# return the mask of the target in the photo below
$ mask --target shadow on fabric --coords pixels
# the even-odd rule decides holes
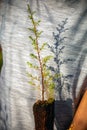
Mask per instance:
[[[73,115],[72,100],[70,99],[65,100],[67,101],[60,100],[56,100],[55,103],[55,125],[57,129],[58,130],[67,130],[69,127],[71,123]]]

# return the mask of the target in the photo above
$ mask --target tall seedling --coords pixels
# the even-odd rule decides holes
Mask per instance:
[[[36,87],[40,87],[41,91],[41,95],[42,96],[41,98],[43,102],[45,99],[45,93],[47,94],[49,98],[52,98],[53,94],[54,83],[53,82],[53,75],[52,77],[50,69],[48,69],[47,64],[50,59],[51,61],[52,56],[50,55],[49,55],[42,57],[41,52],[46,49],[44,48],[48,45],[47,44],[46,42],[42,43],[39,43],[39,39],[42,33],[43,32],[38,30],[38,26],[40,25],[40,20],[36,21],[34,17],[35,12],[31,11],[31,9],[29,5],[28,6],[28,14],[29,14],[28,16],[30,21],[32,25],[32,27],[28,28],[31,33],[32,31],[32,35],[29,36],[29,38],[31,41],[32,46],[33,48],[33,52],[35,53],[31,53],[30,56],[32,58],[37,61],[38,65],[33,65],[35,64],[31,62],[27,62],[28,66],[33,69],[37,72],[37,76],[32,75],[34,74],[28,73],[29,79],[29,84]],[[38,73],[39,70],[39,75]]]

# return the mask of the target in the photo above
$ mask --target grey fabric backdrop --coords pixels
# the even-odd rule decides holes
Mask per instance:
[[[28,66],[27,66],[26,62],[30,60],[29,58],[29,54],[32,50],[29,39],[28,40],[29,33],[27,29],[30,25],[28,18],[27,8],[27,4],[30,3],[31,8],[37,12],[37,18],[41,19],[41,24],[40,29],[44,31],[42,36],[40,40],[43,41],[47,41],[50,45],[54,44],[53,34],[56,30],[57,25],[67,18],[68,20],[66,26],[69,30],[63,35],[67,37],[65,41],[65,49],[63,53],[62,57],[66,59],[67,57],[75,60],[66,64],[62,65],[60,69],[63,75],[72,74],[74,78],[67,80],[70,84],[70,92],[66,88],[66,83],[64,83],[62,93],[63,103],[61,104],[62,108],[58,107],[60,103],[58,99],[58,92],[55,96],[56,101],[55,108],[55,130],[62,130],[66,129],[66,124],[71,121],[72,117],[72,104],[75,93],[73,93],[73,88],[77,94],[79,91],[82,83],[86,75],[87,59],[87,8],[86,4],[87,4],[86,0],[26,0],[28,1],[22,0],[1,0],[0,3],[0,43],[2,47],[3,51],[3,61],[4,59],[0,80],[0,130],[34,130],[34,125],[32,107],[34,101],[40,97],[39,93],[31,87],[28,83],[28,78],[26,74],[27,70],[29,70]],[[44,52],[48,54],[48,51]],[[67,112],[69,108],[69,112]]]

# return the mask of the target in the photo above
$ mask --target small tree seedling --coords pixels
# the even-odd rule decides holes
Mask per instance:
[[[34,62],[27,62],[27,63],[29,67],[29,68],[34,69],[34,72],[35,70],[37,75],[36,76],[33,74],[28,72],[29,82],[30,85],[41,89],[40,91],[41,93],[41,97],[42,95],[41,100],[44,101],[45,99],[45,92],[49,98],[52,98],[53,97],[54,87],[53,76],[51,71],[47,66],[48,62],[52,59],[52,55],[48,55],[44,56],[41,55],[42,51],[44,51],[47,45],[47,43],[45,42],[40,43],[39,41],[39,37],[40,38],[43,31],[39,31],[38,28],[39,25],[40,27],[40,22],[42,21],[38,20],[35,20],[34,16],[36,12],[35,11],[31,11],[30,5],[28,3],[28,12],[29,16],[28,16],[30,21],[32,25],[33,26],[28,28],[28,29],[30,33],[31,33],[33,34],[29,36],[29,38],[31,42],[33,49],[33,53],[30,53],[30,57],[35,60],[37,60],[35,61],[39,64],[38,65],[33,63]]]

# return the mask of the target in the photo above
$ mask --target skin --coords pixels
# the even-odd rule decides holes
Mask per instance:
[[[70,130],[87,130],[87,90],[86,90],[83,96],[78,108],[73,119],[73,121],[69,129]]]

